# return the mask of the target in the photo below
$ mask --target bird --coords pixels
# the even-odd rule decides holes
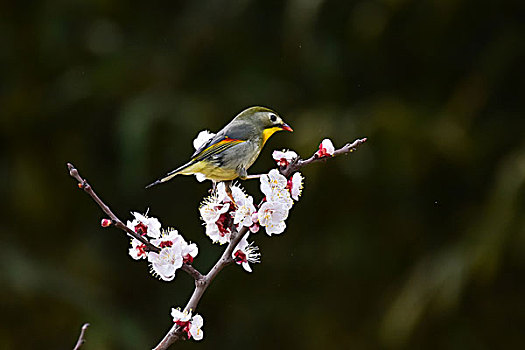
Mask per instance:
[[[275,133],[279,131],[294,131],[275,111],[265,107],[256,106],[247,108],[238,114],[235,118],[195,151],[187,163],[171,171],[161,178],[145,187],[148,188],[166,182],[178,175],[189,175],[202,174],[204,178],[212,181],[214,185],[219,182],[229,183],[238,178],[242,180],[250,178],[247,172],[248,168],[255,162],[268,139]]]

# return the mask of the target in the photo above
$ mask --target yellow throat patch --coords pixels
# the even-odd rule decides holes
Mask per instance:
[[[275,132],[282,130],[282,128],[280,127],[270,127],[272,128],[267,128],[263,130],[263,146],[271,135],[272,136]]]

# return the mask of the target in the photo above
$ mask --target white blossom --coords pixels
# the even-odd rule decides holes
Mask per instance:
[[[286,188],[287,184],[287,180],[277,169],[273,169],[267,174],[263,174],[260,178],[260,189],[266,196],[270,196],[274,190],[281,190]]]
[[[221,231],[217,225],[218,224],[212,223],[206,225],[206,234],[212,241],[214,243],[224,244],[229,242],[231,237],[231,230],[228,228]]]
[[[161,224],[157,218],[151,217],[147,217],[146,214],[142,214],[135,212],[130,213],[136,218],[131,221],[127,221],[127,227],[139,234],[143,235],[147,235],[153,238],[158,238],[161,233]]]
[[[304,179],[301,173],[297,172],[293,174],[293,175],[288,181],[288,187],[290,191],[291,197],[296,201],[298,201],[303,189],[303,179]]]
[[[249,227],[253,225],[252,216],[256,209],[253,203],[253,199],[251,196],[247,196],[241,201],[236,200],[237,208],[234,215],[234,225],[240,225]]]
[[[260,225],[264,226],[268,235],[271,236],[273,233],[278,234],[282,233],[285,229],[286,225],[284,221],[288,215],[288,210],[284,207],[282,203],[276,202],[264,202],[259,209],[258,216]]]
[[[183,262],[186,263],[191,264],[198,253],[198,248],[196,244],[194,243],[187,243],[183,239],[181,250],[181,254],[183,258]]]
[[[187,310],[181,311],[180,308],[172,308],[171,314],[173,318],[173,322],[179,326],[181,331],[187,333],[188,337],[198,341],[203,339],[203,334],[202,327],[204,322],[202,316],[195,314],[192,318],[192,312]]]
[[[143,259],[147,258],[147,254],[145,250],[146,249],[146,245],[138,240],[134,238],[130,241],[132,246],[129,250],[129,254],[132,258],[136,260]]]
[[[202,130],[193,141],[193,145],[195,149],[196,151],[212,138],[216,135],[207,130]]]
[[[333,156],[335,149],[333,144],[331,140],[329,139],[324,139],[319,146],[319,150],[315,154],[319,157],[324,157]]]
[[[249,264],[250,263],[259,263],[260,261],[259,256],[260,258],[260,253],[256,252],[260,249],[258,247],[253,245],[253,243],[248,243],[247,239],[249,235],[247,232],[239,242],[235,249],[232,252],[232,257],[236,263],[241,265],[248,272],[253,272]]]
[[[222,203],[217,195],[212,195],[207,198],[199,209],[202,219],[206,224],[215,223],[223,213],[227,212],[229,208],[229,204]]]
[[[178,234],[178,231],[174,229],[169,229],[164,231],[163,231],[161,235],[156,239],[152,239],[150,242],[155,245],[161,248],[161,249],[167,247],[171,247],[174,245],[181,245],[180,241],[183,240],[182,236]]]
[[[193,141],[193,145],[196,151],[200,148],[207,142],[212,138],[216,135],[215,134],[210,132],[207,130],[202,130]],[[202,182],[206,180],[207,179],[205,175],[200,173],[195,173],[195,174],[197,181]]]
[[[181,309],[179,308],[172,308],[171,313],[172,318],[173,316],[173,321],[174,323],[183,322],[189,322],[192,317],[192,312],[187,310],[181,311]]]
[[[189,263],[191,264],[198,253],[198,248],[196,244],[192,243],[188,244],[183,237],[179,234],[177,230],[173,229],[169,229],[168,231],[163,232],[160,238],[151,241],[151,243],[161,248],[172,247],[176,245],[180,246],[181,251],[181,255],[184,263]]]
[[[180,268],[183,264],[182,249],[180,244],[175,244],[174,246],[162,248],[159,253],[153,252],[148,252],[148,260],[151,264],[152,269],[154,274],[159,276],[162,280],[167,281],[171,281],[175,278],[175,274],[176,270]]]
[[[275,150],[272,154],[273,159],[277,162],[277,165],[281,167],[284,166],[288,166],[291,161],[298,157],[297,153],[293,151],[290,150],[286,151],[288,150],[279,151]]]
[[[201,328],[202,328],[203,324],[203,319],[201,315],[196,314],[192,319],[190,322],[190,326],[189,328],[188,335],[192,337],[194,340],[198,341],[202,339],[203,339],[203,332]]]
[[[290,210],[291,209],[293,205],[293,201],[290,195],[290,191],[287,189],[277,189],[277,188],[272,191],[266,196],[267,202],[273,202],[281,204],[286,210]]]
[[[196,173],[194,174],[198,182],[202,182],[206,180],[206,175],[205,175],[201,173]]]

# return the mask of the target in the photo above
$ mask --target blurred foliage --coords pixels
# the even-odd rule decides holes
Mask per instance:
[[[218,130],[244,107],[259,105],[275,108],[296,131],[292,133],[272,137],[251,173],[272,168],[271,149],[291,148],[307,157],[324,137],[330,137],[338,145],[366,135],[370,141],[355,154],[304,169],[306,181],[302,199],[292,211],[285,234],[270,239],[261,233],[255,238],[264,255],[251,276],[235,266],[224,271],[205,294],[198,312],[205,316],[205,340],[200,344],[185,342],[180,348],[348,348],[471,349],[518,348],[525,343],[525,258],[525,184],[525,121],[522,104],[525,87],[523,2],[517,1],[422,0],[327,1],[317,0],[259,1],[50,1],[1,3],[0,8],[0,133],[0,192],[4,226],[0,226],[1,349],[72,349],[83,322],[90,322],[85,349],[141,349],[153,347],[171,325],[170,307],[186,303],[192,289],[192,280],[181,271],[171,284],[149,277],[147,264],[134,262],[127,254],[128,240],[117,230],[99,228],[100,211],[67,174],[65,162],[73,162],[120,217],[128,219],[130,210],[146,210],[200,245],[196,267],[207,272],[223,248],[210,245],[199,222],[197,206],[209,187],[186,176],[147,191],[143,186],[186,160],[192,152],[191,141],[201,129]],[[252,194],[258,193],[257,182],[244,184]]]

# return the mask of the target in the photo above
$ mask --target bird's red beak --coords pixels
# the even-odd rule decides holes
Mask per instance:
[[[293,130],[288,124],[284,123],[281,125],[281,129],[284,130],[291,132],[293,132]]]

